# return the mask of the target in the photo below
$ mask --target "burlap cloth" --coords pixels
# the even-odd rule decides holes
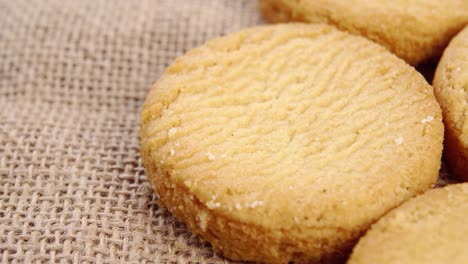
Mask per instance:
[[[209,245],[189,233],[184,225],[177,221],[163,208],[157,206],[156,199],[146,178],[139,154],[139,115],[143,101],[152,84],[175,57],[210,38],[263,22],[257,13],[255,0],[99,0],[79,1],[43,0],[0,0],[0,257],[0,261],[7,263],[52,262],[67,263],[71,262],[124,263],[130,262],[215,263],[228,261],[214,253]]]
[[[123,263],[132,262],[215,263],[228,261],[213,253],[210,247],[191,234],[164,209],[157,206],[156,199],[146,178],[139,154],[139,116],[143,101],[152,84],[175,57],[211,38],[249,26],[261,23],[254,0],[91,0],[87,1],[37,0],[0,0],[0,261],[17,263],[30,262],[72,262]]]

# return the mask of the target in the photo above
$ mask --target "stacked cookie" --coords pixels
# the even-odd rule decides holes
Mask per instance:
[[[399,39],[398,34],[379,31],[393,26],[389,21],[398,21],[404,25],[414,14],[415,7],[405,1],[398,7],[388,7],[389,18],[378,20],[380,12],[386,14],[384,6],[358,1],[355,8],[349,8],[349,1],[335,1],[318,5],[319,1],[284,1],[260,1],[261,11],[271,20],[286,22],[296,20],[334,24],[281,24],[251,28],[210,41],[178,58],[153,86],[144,104],[141,122],[141,154],[149,179],[159,196],[160,203],[226,256],[233,259],[277,263],[297,262],[324,263],[344,262],[361,236],[377,221],[356,248],[349,262],[366,263],[376,258],[364,256],[383,235],[392,246],[392,234],[400,235],[401,226],[414,231],[403,233],[417,237],[417,228],[411,229],[414,222],[398,215],[413,214],[431,199],[440,199],[433,209],[423,209],[435,213],[415,214],[428,223],[433,223],[426,216],[437,215],[444,202],[454,195],[461,201],[467,196],[465,185],[444,191],[431,191],[403,206],[382,218],[389,211],[415,196],[423,193],[435,185],[440,167],[444,134],[441,109],[432,88],[416,70],[390,51],[415,64],[437,55],[450,38],[467,21],[465,1],[447,1],[441,14],[429,15],[430,1],[420,5],[425,18],[440,18],[443,23],[427,30],[419,29],[416,23],[400,35],[414,38]],[[455,39],[443,56],[435,80],[437,98],[441,101],[445,123],[450,130],[445,136],[454,142],[447,158],[460,154],[452,164],[458,176],[466,176],[466,124],[463,120],[467,97],[467,59],[462,35]],[[453,216],[440,211],[447,223],[467,212],[467,207],[459,206]],[[362,30],[360,18],[374,10],[377,19],[368,21],[369,30]],[[451,255],[466,261],[468,256],[455,252]],[[398,257],[399,247],[394,246],[394,255]],[[445,239],[451,230],[437,237]],[[392,221],[399,221],[387,230]],[[458,54],[465,54],[458,62]],[[383,45],[372,42],[365,36]]]
[[[363,36],[382,45],[392,52],[412,65],[416,65],[441,54],[444,48],[455,34],[466,25],[468,14],[468,2],[464,0],[410,0],[379,1],[357,0],[352,1],[340,0],[259,0],[259,5],[261,12],[268,21],[275,22],[289,22],[294,21],[312,23],[324,23],[331,24],[344,31]]]
[[[433,83],[436,96],[442,108],[444,114],[445,132],[445,140],[446,158],[448,163],[454,174],[464,181],[468,181],[468,26],[463,31],[458,34],[451,42],[446,50],[438,65]]]
[[[468,243],[468,227],[466,223],[466,218],[468,210],[468,183],[449,185],[443,188],[433,189],[405,203],[396,209],[391,211],[376,223],[360,241],[354,249],[348,263],[352,264],[363,263],[467,263],[468,257],[467,247]]]

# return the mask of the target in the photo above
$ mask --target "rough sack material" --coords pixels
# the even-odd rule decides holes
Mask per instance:
[[[0,229],[0,262],[92,262],[105,263],[146,262],[175,262],[179,263],[200,262],[212,263],[225,262],[224,258],[214,254],[209,246],[190,234],[186,228],[156,204],[156,198],[146,178],[139,156],[139,115],[146,94],[165,68],[177,56],[209,39],[253,25],[261,23],[254,0],[213,0],[83,1],[8,1],[0,0]]]
[[[140,110],[149,89],[175,57],[213,37],[261,23],[254,0],[129,0],[123,1],[91,0],[72,1],[50,0],[44,1],[0,0],[0,262],[121,263],[131,262],[216,263],[228,261],[213,252],[210,246],[191,234],[184,225],[174,219],[165,209],[158,207],[140,160],[138,135]]]

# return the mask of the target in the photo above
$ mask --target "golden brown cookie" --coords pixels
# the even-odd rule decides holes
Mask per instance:
[[[458,34],[450,43],[443,55],[437,68],[433,83],[437,99],[442,107],[446,129],[445,134],[445,157],[450,168],[454,175],[465,181],[468,181],[468,26],[463,31]]]
[[[259,0],[259,5],[261,12],[266,19],[272,22],[286,22],[295,21],[313,23],[326,23],[331,24],[345,31],[364,36],[382,45],[412,65],[416,65],[429,59],[440,55],[452,36],[468,23],[468,0],[388,0],[380,1],[358,0]]]
[[[393,263],[411,263],[416,264],[421,263],[444,264],[448,263],[455,264],[468,264],[468,227],[467,223],[468,209],[468,183],[449,185],[443,188],[431,190],[405,203],[385,216],[372,226],[365,236],[361,238],[348,261],[348,264],[378,263],[382,264]]]
[[[177,59],[153,86],[144,104],[141,127],[141,153],[148,177],[163,204],[178,218],[184,221],[194,233],[199,234],[227,257],[238,260],[251,260],[275,263],[298,262],[331,262],[343,259],[365,229],[387,211],[409,198],[428,189],[437,179],[441,156],[443,135],[441,112],[430,85],[414,69],[380,46],[358,36],[353,36],[326,25],[289,24],[251,28],[213,40]]]

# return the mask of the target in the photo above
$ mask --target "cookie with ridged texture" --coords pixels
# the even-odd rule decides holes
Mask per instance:
[[[466,220],[468,213],[468,183],[449,185],[443,188],[431,190],[405,203],[389,213],[372,226],[365,236],[360,239],[347,264],[374,263],[403,263],[464,264],[468,263],[468,226]]]
[[[259,8],[263,16],[271,22],[287,22],[294,21],[314,23],[326,23],[331,24],[345,31],[364,36],[382,45],[412,65],[416,65],[431,58],[439,56],[451,38],[455,34],[468,23],[468,1],[464,0],[389,0],[379,1],[357,0],[352,1],[346,0],[259,0]]]
[[[468,27],[467,27],[455,37],[444,52],[436,71],[433,83],[437,99],[442,107],[445,125],[446,129],[445,134],[445,157],[450,168],[453,174],[464,181],[468,181]]]
[[[149,180],[160,197],[159,201],[192,230],[210,242],[215,249],[231,259],[260,261],[273,263],[300,262],[331,262],[343,260],[364,230],[387,211],[409,198],[428,189],[437,179],[442,150],[443,128],[441,113],[431,87],[414,69],[382,47],[363,38],[347,34],[327,25],[288,24],[252,28],[210,41],[177,59],[153,86],[144,103],[141,121],[141,153]]]

